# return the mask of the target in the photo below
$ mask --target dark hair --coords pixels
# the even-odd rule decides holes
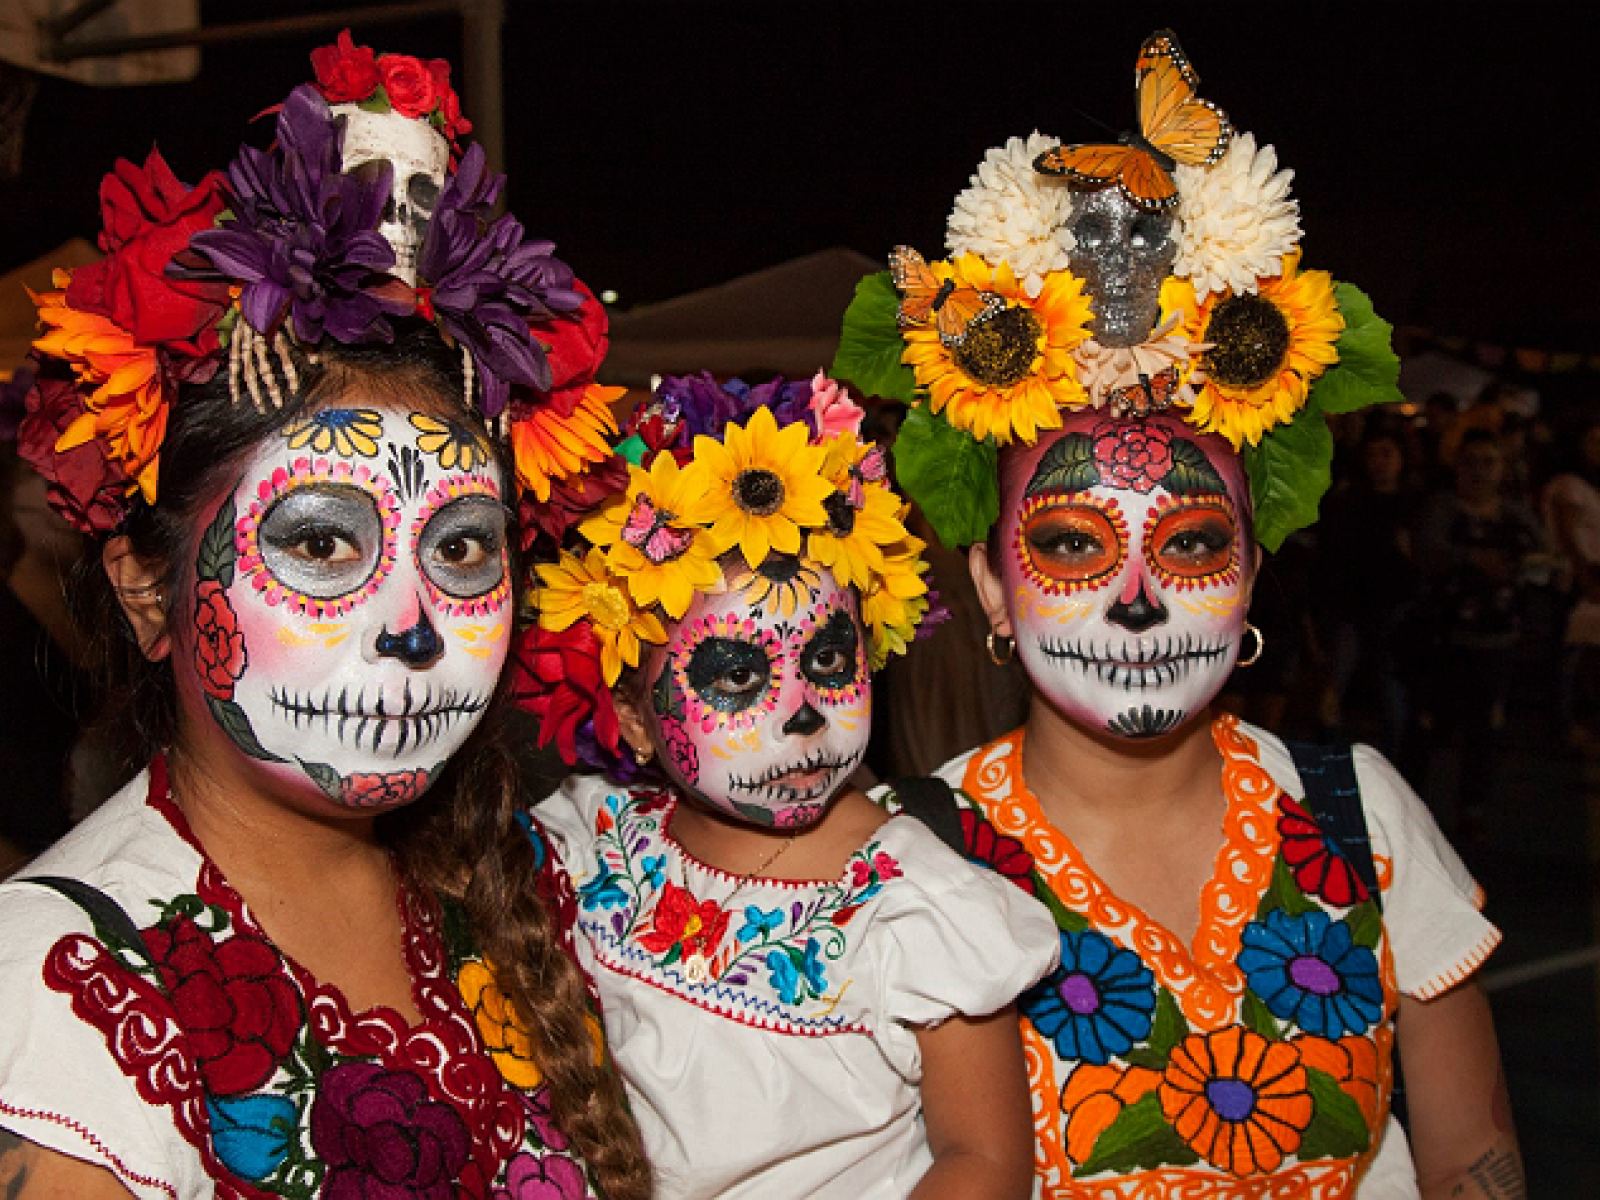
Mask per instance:
[[[380,820],[379,831],[410,878],[462,903],[484,958],[495,965],[497,982],[532,1036],[555,1118],[585,1159],[610,1200],[645,1200],[651,1187],[648,1167],[617,1076],[609,1061],[598,1061],[587,1023],[591,1010],[581,972],[565,952],[555,919],[533,890],[533,849],[516,820],[521,803],[516,764],[503,733],[504,692],[414,812],[404,808]],[[186,595],[184,549],[192,540],[202,505],[228,483],[252,448],[297,417],[356,386],[381,383],[384,393],[443,415],[460,416],[463,379],[458,355],[424,322],[405,322],[391,344],[327,348],[315,356],[295,355],[292,361],[299,385],[279,408],[232,400],[226,370],[204,385],[185,385],[163,440],[158,500],[152,505],[136,500],[122,528],[137,556],[160,571],[168,598]],[[146,660],[101,567],[98,545],[78,571],[76,616],[96,641],[97,674],[114,692],[103,711],[112,716],[130,770],[173,741],[178,715],[171,664]],[[176,616],[176,603],[167,599],[168,617]]]
[[[1490,445],[1498,451],[1502,449],[1499,436],[1496,432],[1485,428],[1475,428],[1464,433],[1457,448],[1457,457],[1463,451],[1474,445]]]

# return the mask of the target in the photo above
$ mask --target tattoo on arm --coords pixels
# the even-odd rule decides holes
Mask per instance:
[[[33,1144],[6,1130],[0,1128],[0,1197],[4,1200],[19,1200],[28,1180],[30,1161],[34,1149]]]
[[[1516,1149],[1496,1148],[1482,1155],[1467,1168],[1467,1180],[1458,1183],[1452,1190],[1452,1196],[1481,1197],[1487,1200],[1527,1200],[1527,1192],[1520,1155]]]

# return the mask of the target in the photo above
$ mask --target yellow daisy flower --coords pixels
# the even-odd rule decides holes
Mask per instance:
[[[1083,405],[1087,399],[1077,380],[1070,351],[1088,338],[1092,309],[1081,280],[1063,270],[1048,274],[1039,295],[1031,298],[1005,262],[994,268],[970,253],[953,261],[928,264],[938,279],[1001,296],[1007,303],[999,312],[974,322],[956,347],[946,347],[933,324],[903,330],[906,347],[902,357],[929,396],[932,411],[944,414],[951,425],[981,439],[992,437],[1002,445],[1018,440],[1031,445],[1041,431],[1060,427],[1060,408]]]
[[[462,423],[417,413],[409,415],[410,423],[420,434],[415,443],[419,450],[434,457],[441,469],[470,471],[491,461],[490,448],[475,431]]]
[[[377,410],[336,407],[330,407],[315,411],[292,422],[283,431],[291,449],[309,449],[316,453],[332,453],[345,458],[359,457],[370,458],[377,455],[377,439],[383,435],[383,417]]]
[[[1269,429],[1292,420],[1305,403],[1312,382],[1338,360],[1336,344],[1344,328],[1329,273],[1322,271],[1299,272],[1299,251],[1284,257],[1280,276],[1260,280],[1257,294],[1215,293],[1185,314],[1191,340],[1213,344],[1199,360],[1207,380],[1198,390],[1189,419],[1199,429],[1224,435],[1237,450],[1245,442],[1255,446]]]
[[[758,608],[785,618],[793,617],[803,602],[815,596],[821,588],[821,576],[818,568],[810,559],[781,553],[772,553],[755,569],[735,563],[730,570],[728,585],[743,595],[752,609]]]
[[[693,498],[688,486],[694,482],[693,475],[680,469],[671,453],[658,453],[648,471],[630,464],[628,490],[613,500],[600,512],[579,523],[580,533],[597,547],[605,548],[608,569],[624,579],[634,602],[643,608],[659,602],[669,619],[681,619],[697,592],[718,592],[724,580],[710,533],[681,519]]]
[[[653,613],[637,609],[630,600],[627,589],[607,570],[604,550],[592,547],[582,560],[563,550],[557,562],[537,565],[540,584],[536,596],[541,627],[556,632],[564,631],[579,620],[588,619],[601,648],[602,674],[608,686],[616,683],[624,666],[638,667],[642,642],[665,643],[667,634],[659,618]]]
[[[510,435],[518,481],[542,503],[549,500],[552,481],[565,479],[584,470],[590,464],[603,461],[612,454],[609,437],[619,433],[610,407],[627,389],[591,384],[568,417],[562,417],[546,406],[537,406],[511,422]]]
[[[903,548],[885,556],[885,569],[875,575],[862,595],[862,619],[871,632],[870,661],[873,670],[883,666],[890,654],[905,654],[928,607],[928,586],[923,576],[929,568],[920,553],[925,544],[919,538],[907,537]]]
[[[824,525],[828,516],[822,504],[833,488],[822,473],[826,451],[809,443],[807,423],[797,421],[779,430],[770,409],[760,408],[744,426],[728,425],[722,442],[701,434],[694,439],[694,458],[687,471],[694,481],[685,485],[697,499],[685,517],[696,524],[709,525],[718,551],[738,546],[748,566],[757,568],[771,550],[796,555],[801,547],[801,529]]]

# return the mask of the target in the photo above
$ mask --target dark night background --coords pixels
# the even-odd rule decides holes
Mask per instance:
[[[1069,140],[1094,140],[1133,120],[1132,63],[1141,38],[1163,24],[1177,31],[1210,97],[1296,171],[1307,263],[1361,284],[1395,323],[1551,350],[1600,351],[1600,308],[1588,286],[1597,266],[1592,122],[1600,92],[1576,26],[1585,10],[1561,4],[1308,4],[854,3],[509,2],[504,39],[510,205],[533,231],[550,236],[593,287],[616,289],[624,306],[661,299],[832,244],[848,244],[876,258],[898,240],[940,253],[947,207],[987,148],[1036,128]],[[331,34],[205,48],[199,78],[188,84],[105,90],[48,80],[33,107],[21,181],[0,186],[5,268],[97,228],[95,182],[116,155],[141,156],[155,138],[184,179],[228,162],[253,115],[310,76],[307,53]],[[356,24],[357,39],[390,50],[461,59],[459,23],[442,17],[408,24]],[[341,6],[335,4],[203,2],[207,25]]]

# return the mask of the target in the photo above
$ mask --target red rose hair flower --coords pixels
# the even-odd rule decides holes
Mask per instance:
[[[385,92],[393,109],[403,116],[414,118],[426,117],[431,113],[437,102],[433,75],[421,61],[410,55],[385,54],[377,59],[377,66]]]
[[[617,752],[620,732],[609,689],[604,682],[598,641],[586,623],[578,623],[559,633],[534,626],[520,633],[512,652],[512,695],[515,701],[539,720],[538,744],[543,748],[553,741],[565,761],[572,763],[578,760],[577,738],[580,727],[592,718],[596,742],[612,755]]]
[[[318,89],[329,103],[360,102],[371,96],[381,81],[376,56],[372,48],[354,45],[350,32],[347,28],[339,34],[334,45],[312,50],[311,59]]]

